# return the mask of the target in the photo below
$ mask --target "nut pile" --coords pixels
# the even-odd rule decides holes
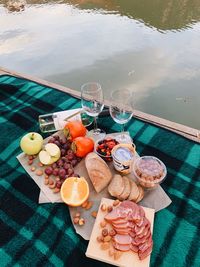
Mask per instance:
[[[100,231],[100,235],[97,236],[97,240],[99,244],[100,242],[100,248],[103,250],[108,250],[108,252],[109,256],[114,258],[114,260],[118,260],[121,256],[122,255],[122,251],[120,251],[114,248],[112,241],[113,237],[116,235],[116,231],[108,225],[108,224],[104,219],[100,222],[99,226],[101,230]],[[113,209],[113,207],[117,206],[121,203],[119,200],[115,200],[112,205],[107,206],[106,204],[102,204],[100,208],[102,212],[108,213],[112,211]]]

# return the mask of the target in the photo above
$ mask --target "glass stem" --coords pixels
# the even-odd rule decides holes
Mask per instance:
[[[121,127],[121,132],[122,138],[125,138],[124,133],[124,124],[122,124]]]
[[[94,132],[97,132],[97,117],[94,117]]]

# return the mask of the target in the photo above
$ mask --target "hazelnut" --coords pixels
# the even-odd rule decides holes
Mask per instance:
[[[78,222],[79,225],[82,226],[85,224],[85,220],[82,218],[80,218]]]
[[[55,187],[53,191],[55,193],[59,193],[60,192],[60,188]]]
[[[80,212],[77,212],[74,217],[79,217],[79,219],[81,215]]]
[[[91,213],[92,217],[96,218],[97,216],[97,211],[94,211]]]
[[[116,199],[115,201],[114,199],[113,206],[116,206],[120,204],[120,200]]]
[[[107,209],[106,204],[102,204],[101,207],[101,211],[106,211]]]
[[[82,205],[81,207],[83,208],[87,208],[86,207],[88,203],[88,201],[85,201]]]
[[[37,169],[33,166],[31,168],[32,173],[33,172]]]
[[[107,209],[108,212],[110,212],[114,209],[113,208],[112,206],[108,206]]]
[[[100,243],[104,241],[102,236],[97,236],[97,241]]]
[[[108,229],[103,229],[102,232],[102,236],[104,237],[108,235]]]
[[[117,260],[121,257],[122,253],[121,251],[116,250],[114,253],[114,260]]]
[[[93,202],[89,201],[88,202],[85,208],[87,210],[88,210],[93,206]]]
[[[109,235],[112,237],[116,235],[116,231],[113,229],[112,228],[109,232]]]
[[[28,160],[28,165],[32,165],[33,161],[34,160]]]
[[[104,242],[110,242],[112,237],[109,235],[108,235],[104,237]]]
[[[79,219],[80,218],[77,217],[73,218],[73,222],[74,224],[78,224],[79,223]]]
[[[104,220],[100,222],[100,227],[103,228],[107,225],[107,222]]]
[[[37,169],[35,173],[36,173],[37,176],[39,176],[43,175],[43,170],[39,169]]]
[[[101,244],[101,248],[102,250],[106,250],[109,249],[110,245],[110,243],[108,242],[104,242],[102,243]]]
[[[40,162],[38,162],[38,166],[41,167],[45,166]]]

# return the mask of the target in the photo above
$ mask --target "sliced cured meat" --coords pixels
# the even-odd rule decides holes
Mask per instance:
[[[120,219],[114,221],[114,224],[117,224],[115,225],[120,224],[127,223],[127,222],[126,218],[122,219],[118,218]]]
[[[116,242],[117,244],[126,245],[130,245],[132,241],[132,240],[131,236],[127,234],[128,235],[124,235],[116,234],[113,239],[115,243]]]
[[[146,241],[146,242],[140,245],[139,246],[139,250],[142,254],[148,247],[152,246],[153,242],[151,237],[149,237]]]
[[[114,228],[122,229],[126,229],[129,225],[129,223],[127,222],[120,224],[115,224],[115,222],[112,223],[112,224]]]
[[[113,243],[113,245],[115,248],[116,249],[121,251],[125,251],[123,252],[128,251],[130,250],[130,246],[132,245],[122,245],[117,243]]]
[[[132,231],[130,231],[129,234],[132,238],[135,238],[136,237],[136,233]]]
[[[141,220],[137,220],[136,223],[137,226],[139,227],[143,226],[145,218],[146,217],[142,217]]]
[[[127,235],[131,232],[130,231],[129,229],[119,229],[115,228],[116,233],[122,235]]]
[[[137,227],[139,226],[135,227],[135,232],[137,236],[138,236],[143,233],[146,228],[145,226]]]
[[[143,236],[142,238],[138,238],[138,236],[136,236],[134,240],[137,245],[139,245],[145,243],[147,239],[151,236],[151,232],[149,230],[147,234],[148,235]]]
[[[139,206],[135,203],[131,201],[127,200],[123,201],[120,205],[122,207],[126,209],[129,209],[133,211],[136,209],[138,209]]]
[[[136,246],[132,244],[131,243],[130,248],[133,252],[137,253],[139,249],[138,250],[138,246]]]
[[[138,206],[140,212],[140,216],[143,217],[145,217],[145,213],[143,208],[140,206]]]
[[[151,254],[152,250],[152,246],[151,246],[147,248],[148,249],[143,252],[138,251],[138,255],[140,260],[142,260],[146,258],[147,256]]]
[[[126,218],[127,214],[125,213],[123,208],[120,208],[120,206],[118,206],[105,216],[104,219],[110,222],[125,218]]]
[[[147,236],[147,235],[150,230],[150,226],[146,226],[143,232],[142,233],[137,235],[138,238],[143,238],[141,237]]]
[[[143,225],[145,226],[148,225],[150,225],[150,224],[149,220],[145,217],[143,217],[142,224],[140,223],[142,222],[136,223],[138,227],[139,225],[139,227]]]

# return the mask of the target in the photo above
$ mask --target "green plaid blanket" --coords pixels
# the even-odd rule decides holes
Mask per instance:
[[[0,200],[0,266],[66,266],[73,267],[84,266],[103,267],[110,265],[87,258],[85,254],[88,243],[75,233],[69,215],[68,207],[63,204],[38,204],[39,189],[33,181],[27,174],[15,157],[20,153],[19,143],[21,136],[30,131],[39,131],[38,122],[38,115],[52,112],[80,107],[80,101],[70,95],[28,80],[5,75],[0,78],[0,127]],[[200,189],[200,145],[184,138],[174,133],[133,118],[128,125],[128,129],[136,144],[138,153],[142,155],[153,155],[158,157],[166,164],[168,172],[167,178],[162,185],[164,189],[172,200],[172,205],[156,214],[153,237],[154,247],[151,258],[151,266],[179,267],[184,266],[200,266],[200,205],[199,201]],[[109,116],[99,119],[99,125],[108,132],[115,132],[119,130],[117,125]]]

